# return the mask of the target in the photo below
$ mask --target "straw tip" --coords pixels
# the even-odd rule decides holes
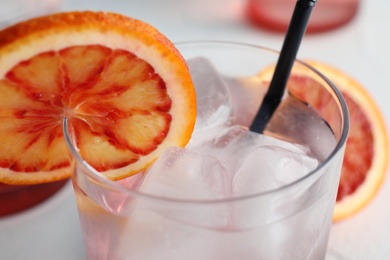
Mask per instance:
[[[299,2],[306,5],[314,6],[317,2],[317,0],[298,0],[298,2]]]

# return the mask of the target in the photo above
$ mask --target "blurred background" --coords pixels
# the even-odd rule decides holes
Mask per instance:
[[[265,46],[279,51],[283,41],[286,24],[289,20],[296,0],[112,0],[0,0],[0,27],[5,27],[14,22],[53,12],[77,10],[94,10],[118,12],[150,23],[174,42],[194,40],[222,40],[243,42]],[[388,74],[390,70],[390,36],[388,27],[390,23],[390,1],[386,0],[319,0],[311,19],[316,22],[305,36],[298,53],[298,58],[322,61],[342,70],[360,82],[371,94],[384,114],[386,121],[390,123],[390,90]],[[59,193],[46,202],[26,212],[7,218],[0,218],[0,259],[85,259],[82,239],[71,184],[69,184]],[[388,177],[375,199],[363,210],[349,219],[333,224],[329,244],[329,255],[327,260],[335,259],[346,260],[366,259],[375,260],[390,259],[390,248],[388,244],[390,240],[390,206],[387,200],[390,196],[390,181]],[[328,1],[330,7],[324,4]]]

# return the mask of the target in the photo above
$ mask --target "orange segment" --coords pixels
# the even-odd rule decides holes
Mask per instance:
[[[385,177],[388,165],[389,155],[389,146],[388,133],[386,129],[384,119],[376,103],[367,91],[357,82],[343,72],[329,65],[319,62],[309,61],[308,63],[321,72],[333,82],[341,91],[346,101],[349,110],[350,118],[350,129],[347,141],[341,176],[334,213],[333,220],[336,221],[344,219],[354,214],[360,210],[370,202],[378,191]],[[333,123],[341,119],[334,117],[338,113],[333,112],[338,108],[332,105],[332,102],[328,102],[331,96],[319,87],[317,89],[314,84],[318,84],[306,76],[304,71],[299,69],[293,71],[288,83],[288,88],[294,95],[303,100],[307,101],[318,110],[330,125],[337,125]],[[270,80],[273,72],[273,66],[260,73],[259,77],[265,80]],[[306,90],[309,86],[310,90]]]
[[[112,13],[72,12],[41,17],[17,24],[0,32],[0,182],[11,184],[29,184],[53,181],[69,177],[73,163],[64,141],[61,127],[64,116],[68,117],[76,137],[78,147],[83,158],[94,167],[111,179],[120,179],[141,171],[150,164],[169,146],[184,146],[191,136],[196,116],[195,92],[186,63],[172,43],[154,28],[144,22]]]

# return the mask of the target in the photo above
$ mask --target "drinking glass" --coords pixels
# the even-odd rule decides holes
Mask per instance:
[[[78,152],[71,124],[64,120],[64,132],[67,143],[76,160],[76,167],[72,178],[86,250],[89,259],[312,259],[325,259],[328,237],[330,230],[349,124],[349,119],[346,104],[340,93],[326,77],[308,65],[296,60],[294,67],[305,72],[305,76],[314,82],[305,93],[320,91],[332,113],[328,114],[313,104],[310,98],[297,102],[287,90],[279,112],[274,115],[266,129],[265,134],[309,147],[310,152],[320,163],[312,170],[306,172],[295,180],[276,187],[272,186],[249,191],[245,194],[219,199],[194,199],[157,195],[137,190],[146,175],[141,173],[119,181],[108,180],[84,161]],[[190,64],[198,57],[206,58],[224,81],[232,83],[237,88],[235,94],[229,94],[221,107],[226,107],[226,99],[239,108],[225,117],[246,127],[257,111],[257,105],[252,107],[250,99],[262,99],[252,94],[244,95],[247,88],[257,89],[259,73],[266,71],[278,60],[278,52],[257,46],[228,42],[188,42],[175,45]],[[213,90],[214,84],[205,87],[211,94],[197,90],[198,116],[205,113],[202,109],[211,104],[218,103],[221,98]],[[220,118],[225,112],[208,124],[198,117],[193,136],[202,138],[224,125]],[[268,154],[258,154],[254,161],[260,175],[264,166],[262,157]],[[233,153],[227,159],[233,163],[242,159],[241,154]],[[267,165],[284,163],[276,160],[268,160]],[[192,166],[188,166],[181,174],[191,171]],[[211,70],[201,65],[199,69]],[[294,170],[287,168],[290,173],[294,174]],[[191,186],[188,190],[184,189],[184,193],[191,191]],[[188,146],[194,146],[193,139]]]

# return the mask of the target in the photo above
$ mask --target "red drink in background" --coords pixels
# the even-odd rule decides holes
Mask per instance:
[[[318,0],[312,12],[306,32],[311,33],[321,32],[337,28],[349,22],[356,14],[358,10],[360,0]],[[286,31],[288,26],[297,0],[248,0],[247,13],[249,20],[253,23],[266,29],[270,30],[283,32]]]
[[[0,217],[12,214],[17,213],[30,208],[44,201],[53,195],[58,191],[66,184],[68,180],[59,181],[50,183],[34,185],[18,186],[7,185],[0,183]]]

